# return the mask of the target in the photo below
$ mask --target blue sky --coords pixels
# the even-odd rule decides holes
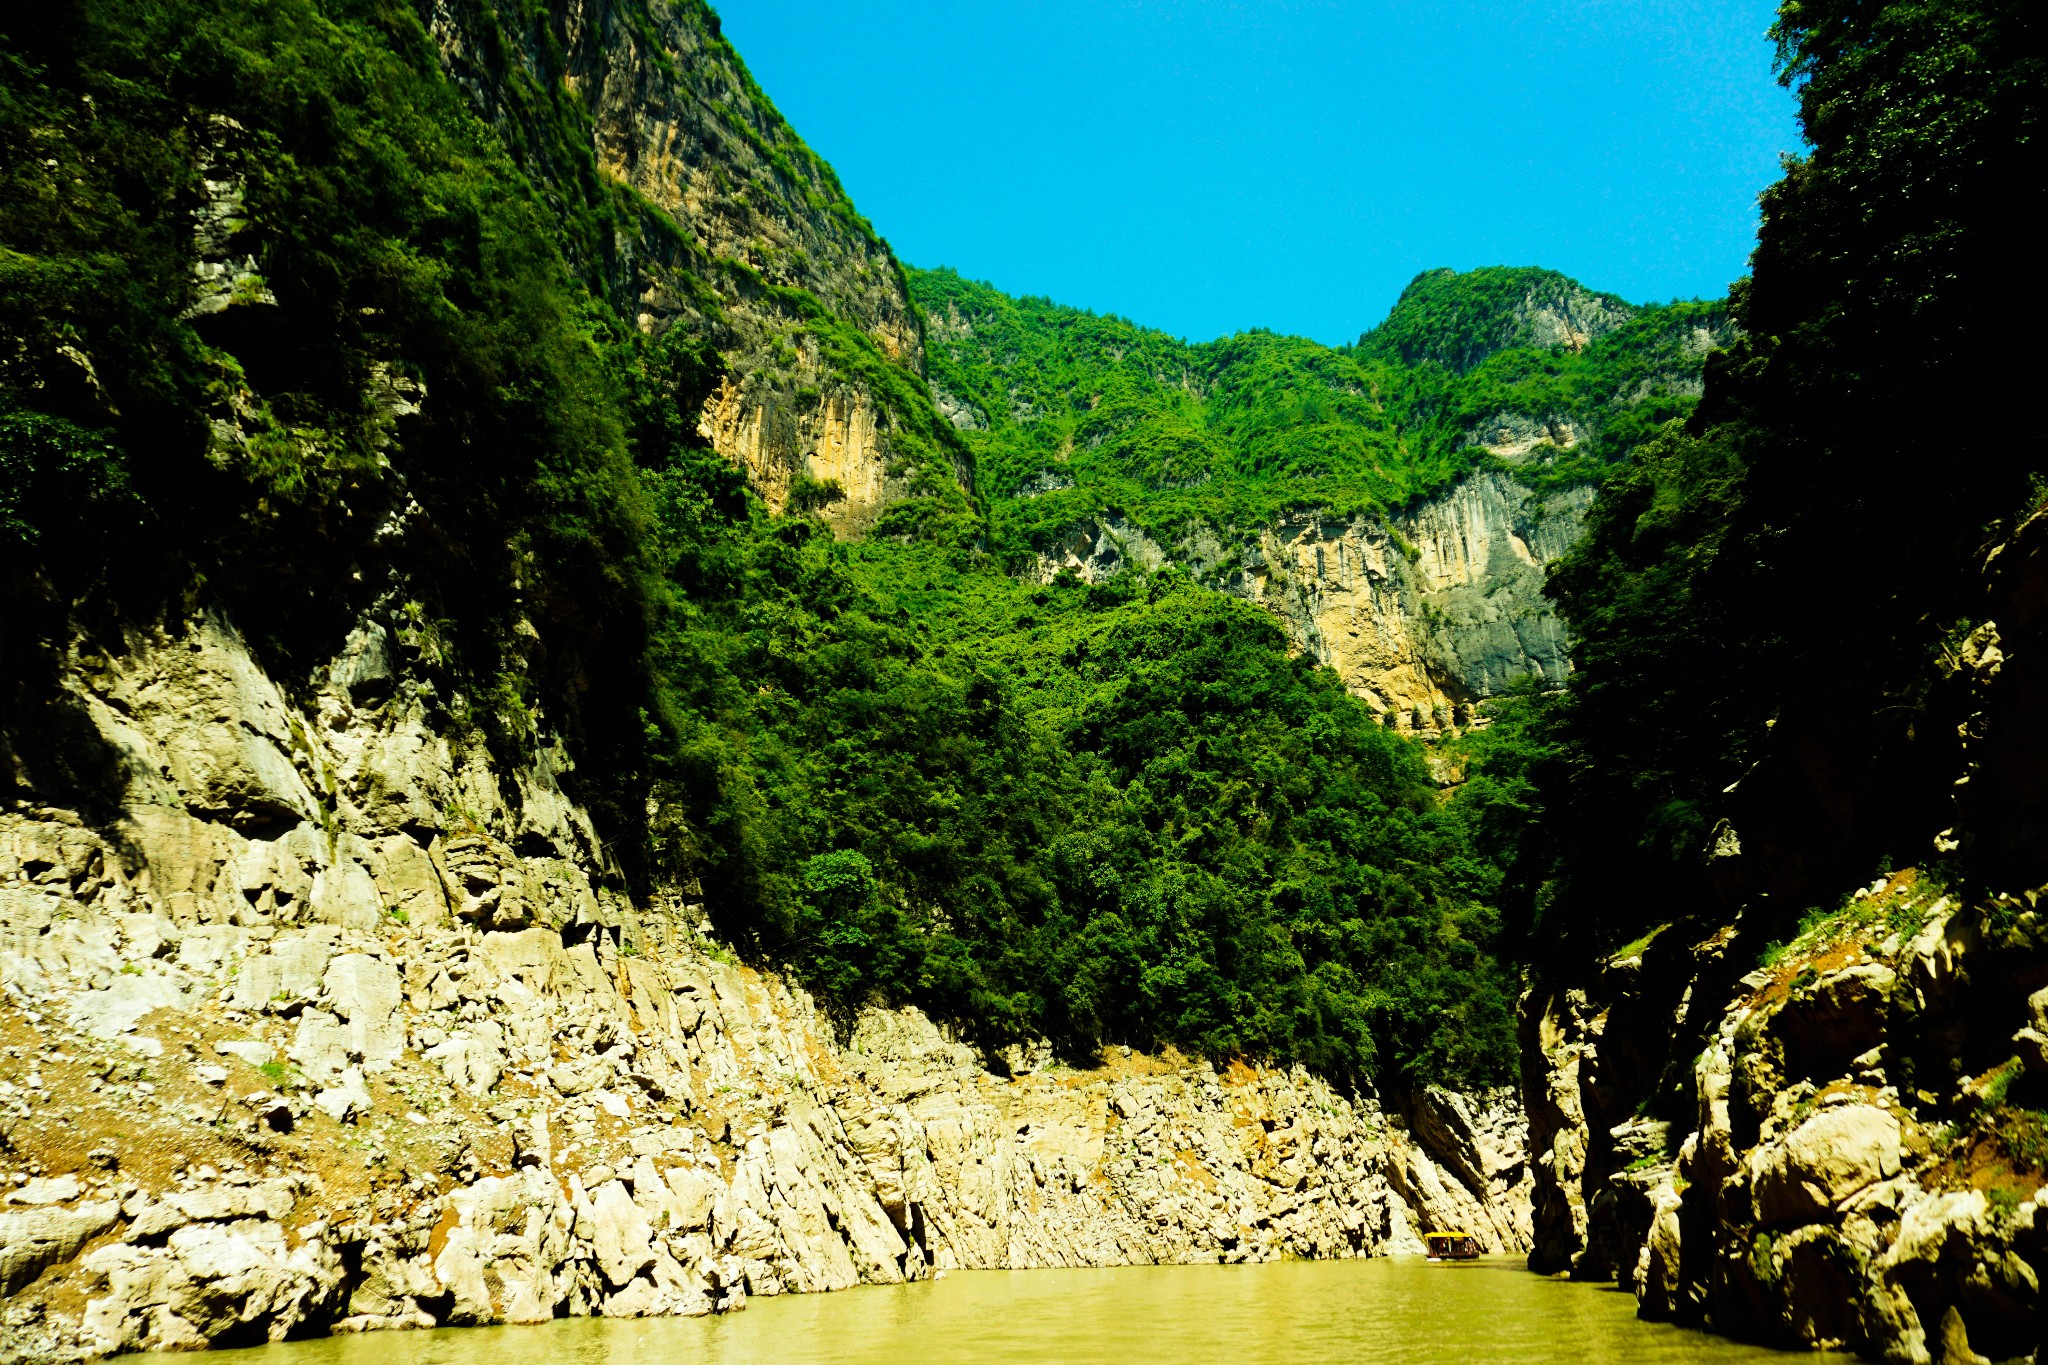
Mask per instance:
[[[1380,319],[1414,273],[1435,266],[1544,265],[1637,301],[1718,295],[1747,268],[1758,191],[1777,176],[1779,154],[1800,148],[1791,96],[1774,83],[1766,31],[1776,6],[1756,0],[1628,0],[1363,3],[1103,0],[997,4],[900,0],[723,0],[724,29],[778,108],[836,169],[859,207],[908,263],[951,266],[1015,294],[1042,294],[1200,340],[1258,326],[1343,343]]]

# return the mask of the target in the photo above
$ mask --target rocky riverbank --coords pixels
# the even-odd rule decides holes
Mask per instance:
[[[2048,1265],[2048,889],[2044,874],[2040,653],[2048,639],[2048,514],[2036,513],[1984,553],[1973,620],[1921,684],[1936,700],[1917,728],[1960,772],[1923,760],[1944,791],[1927,818],[1954,821],[1932,838],[1930,866],[1886,872],[1861,885],[1828,885],[1815,871],[1843,865],[1845,836],[1883,804],[1923,800],[1921,793],[1845,781],[1822,716],[1778,724],[1779,746],[1738,783],[1701,863],[1720,902],[1669,924],[1585,970],[1544,980],[1521,1003],[1522,1071],[1531,1128],[1536,1269],[1619,1280],[1637,1292],[1643,1313],[1788,1345],[1835,1346],[1914,1365],[2039,1357],[2043,1344],[2040,1286]],[[1795,919],[1784,906],[1816,906]]]
[[[913,1011],[873,1011],[838,1029],[785,981],[738,964],[705,934],[701,908],[678,899],[639,907],[609,889],[602,849],[546,764],[503,773],[484,750],[436,734],[382,631],[359,631],[310,697],[290,699],[262,672],[225,618],[203,613],[66,667],[64,762],[114,776],[120,805],[99,813],[26,805],[0,816],[0,1286],[7,1362],[241,1344],[325,1331],[714,1311],[763,1295],[917,1278],[951,1267],[1033,1267],[1372,1255],[1416,1250],[1422,1225],[1463,1224],[1503,1252],[1530,1245],[1523,1123],[1511,1096],[1345,1094],[1306,1073],[1110,1051],[1085,1070],[1036,1054],[984,1060]]]
[[[2039,1283],[2048,1266],[2048,1198],[2038,1176],[2048,1139],[2037,1110],[2048,1079],[2048,939],[2032,900],[1971,908],[1912,870],[1878,879],[1784,945],[1763,945],[1739,922],[1696,939],[1676,925],[1607,961],[1595,980],[1533,994],[1524,1002],[1523,1041],[1536,1180],[1534,1269],[1619,1281],[1637,1294],[1644,1317],[1695,1322],[1727,1334],[1915,1363],[2031,1359],[2042,1345]]]

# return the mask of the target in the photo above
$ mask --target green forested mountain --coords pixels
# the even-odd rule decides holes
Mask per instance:
[[[843,1000],[871,990],[919,1000],[996,1038],[1045,1031],[1070,1044],[1151,1034],[1217,1054],[1238,1050],[1301,1057],[1337,1070],[1390,1062],[1419,1074],[1505,1075],[1512,976],[1496,951],[1495,864],[1472,847],[1481,806],[1445,810],[1415,748],[1305,661],[1290,661],[1272,621],[1169,570],[1090,586],[1067,579],[1036,587],[1010,577],[1044,540],[1111,508],[1159,527],[1250,528],[1288,506],[1380,508],[1413,500],[1490,461],[1537,485],[1593,476],[1663,416],[1689,409],[1701,354],[1725,328],[1718,305],[1596,306],[1601,337],[1544,335],[1562,325],[1543,288],[1593,298],[1559,277],[1515,271],[1420,281],[1411,294],[1439,300],[1470,285],[1504,347],[1468,373],[1260,333],[1195,348],[1119,320],[1007,297],[947,272],[913,273],[935,398],[972,452],[994,553],[874,536],[848,547],[802,519],[677,522],[687,626],[656,642],[691,768],[660,788],[672,813],[674,874],[699,876],[732,925]],[[1583,435],[1511,467],[1474,443],[1482,420],[1532,411]],[[709,507],[730,466],[684,444],[665,463],[701,481],[683,500]]]
[[[1237,533],[1264,525],[1286,508],[1322,505],[1338,516],[1395,509],[1440,492],[1477,468],[1500,468],[1539,491],[1592,481],[1663,423],[1690,412],[1704,355],[1730,336],[1720,303],[1686,303],[1636,308],[1547,271],[1497,268],[1465,273],[1429,272],[1410,284],[1386,322],[1341,349],[1260,331],[1193,345],[1120,319],[1004,294],[945,270],[912,272],[912,291],[927,316],[927,347],[933,388],[975,454],[999,552],[1014,564],[1085,519],[1114,509],[1169,545],[1197,526]],[[1505,458],[1487,447],[1515,446]]]
[[[890,252],[755,88],[703,6],[600,5],[581,18],[464,4],[435,12],[345,0],[193,6],[173,0],[76,0],[0,19],[0,249],[0,511],[5,529],[4,779],[12,793],[113,822],[122,777],[95,758],[63,678],[151,622],[224,611],[285,686],[311,687],[350,632],[387,633],[408,682],[383,706],[516,767],[567,741],[566,788],[596,816],[617,891],[698,898],[742,950],[792,966],[833,1005],[914,1000],[992,1044],[1046,1033],[1078,1052],[1112,1039],[1309,1061],[1334,1073],[1501,1080],[1508,1072],[1511,977],[1493,948],[1492,868],[1441,801],[1420,753],[1285,644],[1269,617],[1166,573],[1103,585],[1018,583],[985,547],[1029,540],[999,509],[1072,438],[1087,495],[1248,516],[1302,498],[1394,503],[1470,465],[1449,401],[1396,362],[1264,336],[1198,348],[981,291],[993,311],[1101,333],[1100,347],[1013,381],[1052,420],[1025,422],[968,355],[940,360],[942,404],[963,397],[997,415],[989,432],[958,433],[926,387],[919,311]],[[1598,406],[1623,382],[1598,349],[1521,349],[1516,383]],[[708,151],[695,165],[664,158],[652,108]],[[793,452],[831,440],[846,458],[825,478]],[[827,521],[863,495],[868,509],[849,542]],[[1157,350],[1157,364],[1123,363],[1124,337]],[[468,819],[453,806],[421,838]]]
[[[914,1000],[994,1043],[1045,1033],[1077,1051],[1117,1038],[1422,1075],[1505,1076],[1511,974],[1497,910],[1524,933],[1561,878],[1563,826],[1527,818],[1556,763],[1625,807],[1640,850],[1696,848],[1705,815],[1685,793],[1727,775],[1696,760],[1761,705],[1729,668],[1807,668],[1784,602],[1814,602],[1804,579],[1757,580],[1689,616],[1718,537],[1795,531],[1821,563],[1835,533],[1752,500],[1729,409],[1695,414],[1703,358],[1736,334],[1719,302],[1634,307],[1540,269],[1424,273],[1382,323],[1345,348],[1257,332],[1199,344],[933,271],[906,271],[749,79],[708,9],[616,0],[573,28],[560,13],[457,5],[436,38],[424,10],[346,0],[192,6],[173,0],[75,0],[4,20],[0,242],[0,524],[6,528],[6,781],[94,809],[108,779],[66,747],[59,675],[140,621],[226,609],[280,677],[311,678],[350,630],[377,623],[401,643],[432,727],[514,761],[564,737],[622,892],[696,897],[744,950],[794,965],[828,1001]],[[1463,795],[1446,803],[1419,749],[1303,657],[1265,613],[1172,566],[1192,536],[1239,540],[1301,510],[1385,519],[1485,472],[1538,495],[1591,485],[1619,473],[1560,589],[1596,665],[1570,702],[1512,702]],[[1114,514],[1169,547],[1163,566],[1096,584],[1015,576],[1077,527]],[[1797,349],[1745,293],[1745,342],[1719,393]],[[1622,540],[1664,525],[1676,562],[1622,571]],[[1830,398],[1841,431],[1876,440],[1869,408]],[[678,125],[707,153],[692,164],[659,153]],[[1849,439],[1805,413],[1808,452]],[[1529,707],[1568,713],[1578,734],[1535,725]],[[1781,188],[1772,225],[1805,212]]]

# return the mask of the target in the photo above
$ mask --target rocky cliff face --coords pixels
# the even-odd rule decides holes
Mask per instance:
[[[427,17],[447,70],[508,144],[557,180],[581,173],[631,206],[628,230],[613,234],[601,263],[615,310],[645,333],[678,327],[711,343],[723,362],[724,377],[704,403],[698,429],[719,453],[743,468],[775,512],[783,512],[796,480],[835,484],[841,495],[824,506],[825,518],[843,533],[855,533],[912,486],[898,429],[935,426],[923,388],[923,332],[899,263],[844,193],[835,176],[775,111],[719,31],[716,16],[696,0],[557,0],[527,27],[504,32],[504,16],[464,0],[432,0]],[[565,167],[561,150],[538,144],[520,88],[537,73],[555,77],[584,113]],[[910,384],[881,391],[855,356],[818,335],[840,328],[857,351],[901,371]],[[970,478],[964,460],[940,474]]]
[[[25,802],[0,815],[0,1273],[5,1361],[258,1342],[311,1331],[716,1311],[764,1294],[900,1281],[956,1266],[1052,1266],[1364,1255],[1415,1250],[1423,1224],[1468,1226],[1496,1251],[1530,1245],[1522,1123],[1511,1096],[1343,1094],[1307,1074],[1113,1053],[1086,1071],[1016,1054],[998,1076],[914,1012],[869,1011],[844,1037],[783,982],[737,965],[705,936],[701,907],[674,899],[639,908],[614,892],[588,818],[562,794],[558,748],[517,769],[427,726],[407,644],[370,625],[351,634],[304,696],[288,696],[252,658],[229,620],[203,612],[64,661],[58,744],[37,751],[99,781],[108,802],[86,811]]]
[[[1294,648],[1335,669],[1349,688],[1400,729],[1432,732],[1469,720],[1469,703],[1500,692],[1518,675],[1560,682],[1569,672],[1568,637],[1542,590],[1546,563],[1562,555],[1576,539],[1593,492],[1587,487],[1539,497],[1499,473],[1485,472],[1400,517],[1336,519],[1312,512],[1291,515],[1260,531],[1258,538],[1231,545],[1205,527],[1169,550],[1120,517],[1095,518],[1038,562],[1042,580],[1066,571],[1092,582],[1134,566],[1150,570],[1177,562],[1211,585],[1265,606],[1281,620]]]
[[[1926,887],[1911,872],[1867,886],[1840,919],[1808,933],[1771,964],[1729,979],[1747,942],[1738,927],[1694,943],[1664,942],[1610,963],[1592,987],[1547,991],[1525,1002],[1523,1041],[1536,1176],[1534,1269],[1618,1280],[1637,1294],[1643,1316],[1697,1322],[1727,1333],[1911,1362],[2010,1359],[2039,1349],[2039,1278],[2048,1267],[2048,1210],[2040,1175],[2043,1134],[2037,1114],[2013,1107],[2048,1074],[2048,1055],[2034,1039],[2048,1033],[2048,941],[2032,911],[2002,923]],[[1703,1041],[1697,1056],[1664,1056],[1648,1037]],[[1976,1053],[2009,1057],[1972,1075]]]

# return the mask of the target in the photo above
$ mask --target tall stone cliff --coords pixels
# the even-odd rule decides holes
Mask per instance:
[[[1545,566],[1576,541],[1593,490],[1583,487],[1539,497],[1499,472],[1482,472],[1401,516],[1337,519],[1315,512],[1292,513],[1235,545],[1205,528],[1167,548],[1119,517],[1096,518],[1039,560],[1038,572],[1046,580],[1065,571],[1092,582],[1134,565],[1150,569],[1177,562],[1205,583],[1260,604],[1277,615],[1294,648],[1333,668],[1353,692],[1400,729],[1431,732],[1470,722],[1472,702],[1499,693],[1520,675],[1560,683],[1569,673],[1568,637],[1543,590]]]
[[[703,403],[698,430],[720,453],[745,469],[774,512],[781,513],[800,479],[837,487],[822,513],[838,530],[854,534],[913,485],[898,431],[938,429],[923,389],[922,327],[896,257],[852,204],[833,174],[767,101],[720,30],[715,14],[696,0],[556,0],[523,24],[471,0],[432,0],[426,12],[445,67],[479,112],[544,178],[575,179],[585,154],[602,193],[631,204],[630,228],[606,241],[601,266],[617,313],[648,334],[679,326],[708,340],[723,361],[720,381]],[[563,153],[527,128],[520,86],[535,79],[557,81],[584,114],[572,136],[590,140]],[[822,333],[848,328],[911,383],[885,392]],[[959,458],[947,472],[965,484],[972,470]]]

